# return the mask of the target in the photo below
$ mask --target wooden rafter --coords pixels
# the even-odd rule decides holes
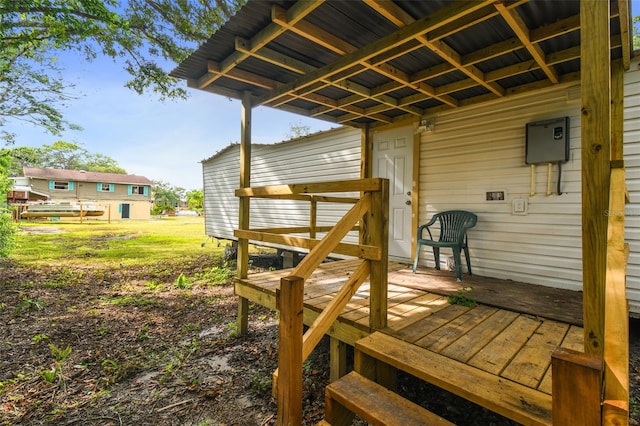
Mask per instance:
[[[441,40],[431,40],[426,35],[422,35],[416,38],[422,44],[457,69],[488,90],[498,96],[504,96],[504,89],[495,83],[485,81],[484,74],[480,69],[473,65],[464,65],[462,61],[462,56],[446,43]],[[398,27],[402,27],[416,21],[415,19],[394,3],[389,0],[365,0],[366,4]]]
[[[220,73],[207,73],[198,80],[198,88],[202,89],[209,85],[250,56],[244,52],[236,51],[225,59],[220,65]],[[285,30],[277,25],[273,24],[268,26],[251,39],[249,51],[256,51],[278,37]],[[302,19],[322,4],[323,0],[318,0],[311,2],[298,2],[288,10],[288,19],[292,22],[296,22]]]
[[[558,83],[559,79],[557,74],[552,67],[547,64],[544,51],[536,44],[531,41],[530,32],[524,21],[517,11],[508,8],[503,1],[497,1],[494,5],[502,17],[507,23],[539,66],[544,72],[552,83]]]
[[[318,69],[280,88],[274,90],[258,99],[258,104],[267,104],[287,95],[290,91],[302,89],[324,79],[330,78],[361,63],[409,42],[414,38],[442,26],[478,9],[491,2],[491,0],[485,0],[481,2],[471,1],[456,2],[416,21],[383,38],[372,43],[356,51],[346,55],[336,61]]]
[[[318,6],[318,2],[297,2],[288,10],[276,5],[271,7],[271,22],[249,39],[235,37],[235,52],[217,62],[208,61],[206,73],[198,78],[188,80],[188,86],[235,98],[243,98],[242,87],[254,87],[253,95],[256,103],[337,123],[356,125],[370,121],[389,123],[525,91],[532,87],[542,87],[546,84],[535,83],[504,89],[502,82],[520,74],[542,69],[551,84],[575,80],[575,75],[557,75],[553,66],[581,58],[579,45],[546,54],[539,47],[540,43],[580,30],[580,15],[573,15],[537,28],[527,28],[516,9],[529,0],[486,2],[480,5],[476,2],[455,2],[431,15],[417,20],[391,0],[364,0],[371,8],[400,28],[394,33],[361,48],[319,26],[308,17]],[[514,31],[515,36],[463,55],[452,48],[446,38],[495,17],[502,17]],[[285,32],[290,32],[341,56],[334,62],[318,67],[268,46]],[[428,49],[442,58],[443,62],[411,74],[394,66],[393,62],[418,49]],[[620,41],[628,29],[628,3],[624,0],[611,1],[610,13],[611,19],[619,18],[621,32],[611,37],[611,46],[622,50],[623,63],[628,63],[627,44]],[[250,57],[296,74],[300,77],[279,80],[276,73],[251,72],[240,64]],[[484,63],[519,50],[531,52],[532,58],[497,69],[485,69]],[[371,70],[388,80],[376,87],[366,86],[357,80],[362,74]],[[484,87],[487,93],[469,98],[455,95],[479,87]],[[228,84],[211,84],[221,77],[241,82],[237,89]],[[426,109],[418,104],[434,99],[440,104]],[[339,89],[341,96],[329,96],[326,87]],[[441,77],[452,81],[445,84],[432,84]],[[401,89],[410,89],[413,93],[398,97]],[[448,75],[454,73],[459,75],[452,79]],[[460,72],[467,78],[459,79]]]

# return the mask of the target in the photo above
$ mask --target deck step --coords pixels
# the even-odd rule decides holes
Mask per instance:
[[[356,356],[367,356],[383,362],[416,377],[520,423],[531,425],[552,425],[551,411],[552,400],[550,395],[484,371],[380,332],[376,332],[356,342]]]
[[[393,392],[355,372],[352,372],[329,385],[326,389],[326,419],[324,424],[337,425],[351,424],[351,413],[356,414],[370,424],[376,425],[395,426],[428,425],[441,426],[453,424],[418,405],[405,399]]]

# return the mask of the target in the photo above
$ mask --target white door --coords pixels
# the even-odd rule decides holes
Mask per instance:
[[[413,127],[409,126],[375,133],[373,137],[373,176],[389,179],[390,206],[389,217],[389,256],[407,259],[411,259],[411,237],[413,233],[411,219],[412,156],[413,150]]]

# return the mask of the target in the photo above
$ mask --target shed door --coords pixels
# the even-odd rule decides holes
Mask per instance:
[[[373,137],[373,176],[389,179],[390,204],[389,219],[389,256],[407,259],[411,259],[411,237],[413,233],[411,217],[412,158],[413,148],[413,127],[409,126],[375,133]]]

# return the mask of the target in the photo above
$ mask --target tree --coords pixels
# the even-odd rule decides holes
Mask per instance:
[[[292,139],[301,137],[306,136],[310,134],[310,126],[306,125],[303,125],[301,121],[296,122],[298,123],[290,123],[290,127],[289,132],[285,134],[285,139]]]
[[[178,86],[176,80],[168,76],[168,68],[182,61],[196,46],[204,41],[231,16],[247,0],[0,0],[0,126],[11,120],[22,120],[42,127],[56,136],[66,129],[79,127],[66,121],[57,107],[74,98],[73,87],[61,77],[61,70],[55,63],[61,52],[70,51],[77,53],[81,59],[89,61],[101,55],[120,60],[132,79],[124,85],[140,94],[150,91],[154,92],[161,98],[186,98],[186,90]],[[15,142],[15,136],[2,129],[0,136],[10,143]]]
[[[16,227],[12,221],[12,217],[8,208],[6,195],[11,187],[11,183],[6,174],[6,171],[11,162],[11,158],[7,150],[0,150],[0,191],[3,195],[0,201],[0,258],[7,257],[10,253],[14,246],[15,240]]]
[[[158,214],[170,212],[174,212],[179,204],[182,196],[184,193],[184,189],[180,188],[176,188],[167,183],[160,181],[154,181],[152,187],[152,195],[154,204],[152,210],[152,214]]]
[[[636,50],[640,49],[640,15],[639,15],[632,18],[633,28],[633,46],[635,50]]]
[[[76,144],[63,141],[58,141],[50,145],[44,144],[41,148],[25,147],[16,147],[7,150],[12,159],[9,169],[10,176],[16,176],[20,175],[23,167],[38,167],[88,171],[126,174],[126,171],[118,165],[117,161],[112,158],[102,154],[94,154]]]
[[[197,190],[193,190],[186,193],[186,197],[187,205],[189,209],[198,211],[202,212],[204,203],[204,193],[202,189]]]

